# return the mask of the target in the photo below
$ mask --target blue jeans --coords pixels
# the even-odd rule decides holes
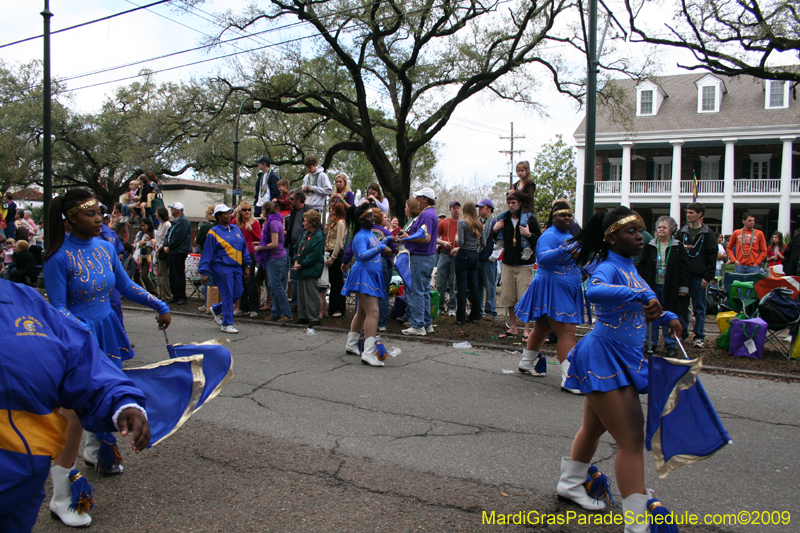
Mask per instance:
[[[497,270],[497,263],[487,260],[485,261],[479,261],[478,281],[479,289],[479,302],[483,307],[484,313],[489,316],[497,317],[496,306]],[[484,291],[486,300],[483,303]]]
[[[735,273],[740,274],[744,274],[759,273],[764,272],[762,268],[758,266],[750,266],[738,265],[735,269]]]
[[[293,317],[286,293],[286,288],[287,268],[289,259],[288,255],[281,258],[269,258],[266,263],[269,289],[271,294],[272,301],[271,316],[275,318],[280,318],[284,316],[291,318]]]
[[[694,313],[695,323],[693,331],[695,338],[702,339],[705,337],[704,331],[707,302],[707,292],[702,287],[703,277],[699,276],[689,276],[689,297],[691,300],[691,306]],[[688,333],[689,315],[687,310],[687,314],[680,317],[684,332],[681,338],[688,339]]]
[[[384,287],[387,296],[379,299],[379,312],[380,310],[378,326],[381,327],[386,327],[388,324],[389,312],[388,297],[391,278],[393,271],[393,267],[388,265],[386,259],[381,258],[383,265],[383,271]]]
[[[448,306],[446,304],[449,300],[449,309],[455,308],[455,257],[443,251],[439,256],[437,267],[436,282],[436,287],[440,297],[440,312],[446,311]]]
[[[410,267],[412,279],[412,289],[407,297],[407,302],[411,313],[412,327],[417,328],[424,328],[432,325],[431,311],[430,306],[430,283],[434,266],[434,255],[411,255],[410,260]]]
[[[659,333],[659,329],[662,329],[662,333],[664,340],[664,348],[675,348],[677,345],[677,341],[668,334],[669,327],[667,323],[661,328],[652,325],[651,336],[651,341],[654,348],[658,345]],[[657,283],[654,288],[657,298],[662,305],[664,305],[664,284],[659,285]]]

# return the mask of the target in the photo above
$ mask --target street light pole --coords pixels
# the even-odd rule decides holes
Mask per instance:
[[[253,100],[253,106],[257,111],[261,106],[261,102],[256,100],[252,97],[247,97],[241,104],[237,114],[235,130],[234,149],[233,176],[233,196],[232,194],[233,205],[236,206],[240,203],[242,195],[239,185],[238,166],[238,152],[239,138],[238,133],[240,117],[245,103],[250,100]]]
[[[49,0],[44,0],[44,10],[40,13],[43,17],[43,35],[44,47],[43,70],[43,194],[44,214],[43,218],[46,222],[52,195],[52,136],[51,107],[51,71],[50,48],[50,18],[54,15],[49,9]],[[44,232],[45,245],[49,244],[50,232],[58,230],[45,223]]]

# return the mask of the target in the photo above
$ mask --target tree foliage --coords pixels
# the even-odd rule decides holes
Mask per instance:
[[[565,198],[573,205],[576,194],[576,180],[575,155],[572,147],[564,142],[561,135],[557,135],[554,142],[543,145],[535,160],[531,170],[532,178],[536,186],[536,217],[543,225],[548,220],[553,200]]]
[[[800,84],[800,70],[794,65],[800,54],[800,12],[796,0],[680,0],[676,5],[672,22],[653,24],[647,22],[663,19],[653,16],[654,3],[643,0],[625,0],[629,20],[628,24],[634,41],[677,47],[691,52],[696,63],[678,65],[689,70],[704,69],[717,74],[732,76],[744,74],[764,79],[784,80]]]

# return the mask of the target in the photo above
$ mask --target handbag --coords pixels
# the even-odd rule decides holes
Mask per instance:
[[[167,260],[169,256],[169,253],[165,251],[166,250],[162,247],[158,249],[157,254],[157,258],[160,260]]]
[[[764,346],[768,328],[767,322],[760,318],[739,320],[735,319],[731,320],[731,324],[729,330],[731,332],[729,353],[733,356],[738,357],[747,357],[759,359],[763,359]]]
[[[330,287],[328,266],[325,264],[322,274],[318,280],[318,284],[317,284],[319,288],[325,288]],[[324,261],[327,262],[330,257],[330,253],[325,251],[324,256]]]
[[[778,287],[774,289],[761,299],[758,305],[758,315],[769,324],[776,325],[789,324],[797,321],[800,316],[800,302],[791,298],[792,292],[790,289]]]
[[[133,256],[132,258],[136,265],[141,265],[141,248],[137,247],[134,251]]]

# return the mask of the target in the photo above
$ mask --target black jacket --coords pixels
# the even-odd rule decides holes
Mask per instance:
[[[523,238],[520,233],[520,224],[513,225],[510,211],[506,211],[504,217],[505,222],[503,230],[504,238],[504,242],[503,263],[512,266],[522,266],[533,265],[536,260],[536,256],[535,252],[538,239],[541,235],[541,229],[535,216],[531,213],[528,222],[528,228],[531,232],[531,236],[527,238],[530,245],[534,252],[532,256],[526,261],[521,259],[522,248],[521,241]],[[511,235],[512,230],[517,240],[516,246],[513,245],[514,239]],[[492,239],[496,238],[497,234],[493,231]]]
[[[291,246],[295,244],[305,230],[301,226],[295,235],[292,231],[295,218],[299,216],[301,220],[305,213],[311,209],[309,206],[305,205],[300,209],[292,209],[289,215],[284,220],[285,227],[284,244],[285,248],[291,248]]]
[[[187,254],[191,252],[191,226],[189,221],[183,213],[173,221],[169,232],[167,246],[170,254],[175,253],[185,253]]]
[[[663,309],[674,312],[679,315],[684,315],[688,307],[687,297],[678,296],[681,292],[688,293],[689,276],[688,271],[688,256],[682,244],[673,237],[671,241],[664,287],[664,296]],[[654,291],[656,283],[658,251],[657,247],[658,237],[645,244],[637,269],[640,275]]]
[[[798,268],[798,264],[800,261],[800,234],[795,234],[792,238],[789,244],[784,251],[784,259],[782,263],[785,275],[790,276],[795,276],[800,275],[800,268]]]
[[[716,270],[716,264],[718,251],[717,240],[715,235],[707,225],[702,225],[693,243],[689,233],[689,225],[685,224],[678,232],[676,238],[685,245],[695,245],[691,250],[686,250],[688,261],[688,275],[692,277],[702,277],[709,282],[714,279]]]

